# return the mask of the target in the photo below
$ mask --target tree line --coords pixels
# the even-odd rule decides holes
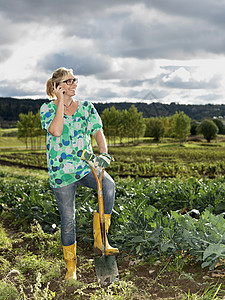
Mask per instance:
[[[180,113],[176,112],[173,116],[169,117],[150,118],[146,120],[146,126],[145,137],[153,137],[156,141],[160,141],[161,137],[169,137],[178,139],[180,143],[184,143],[189,135],[194,136],[198,134],[202,134],[205,139],[209,142],[217,137],[217,134],[225,134],[225,127],[222,121],[218,119],[204,119],[200,122],[192,121],[185,113],[181,111]]]
[[[203,105],[181,104],[173,102],[169,104],[162,103],[158,101],[147,103],[143,102],[139,102],[135,103],[135,106],[139,112],[142,112],[144,118],[158,117],[162,116],[163,117],[171,116],[178,112],[182,111],[193,120],[201,121],[204,118],[222,117],[225,118],[225,104],[213,105],[209,104]],[[23,99],[0,97],[0,112],[1,128],[8,128],[16,125],[19,118],[20,113],[26,114],[31,111],[36,114],[44,102],[48,102],[48,99]],[[112,102],[107,103],[97,102],[99,103],[94,103],[95,107],[100,115],[102,115],[104,110],[108,108],[110,110],[113,105],[116,110],[128,110],[132,107],[132,103],[126,102],[110,103]]]
[[[186,115],[183,111],[177,112],[173,115],[168,117],[143,118],[142,112],[138,112],[136,107],[132,105],[129,110],[116,110],[114,106],[110,109],[106,109],[103,111],[102,118],[104,126],[104,131],[107,137],[109,143],[116,140],[116,136],[120,138],[120,143],[123,143],[123,139],[127,138],[131,140],[139,139],[141,137],[152,137],[155,141],[159,141],[163,137],[167,137],[176,138],[181,143],[185,142],[189,135],[193,135],[202,134],[207,141],[209,142],[217,137],[217,134],[225,134],[225,127],[220,119],[204,119],[200,122],[192,121],[192,119]]]
[[[146,127],[145,120],[142,113],[138,111],[136,107],[132,105],[129,110],[116,110],[114,106],[111,107],[104,110],[101,117],[103,124],[104,132],[109,144],[113,142],[115,145],[116,141],[117,136],[122,144],[125,137],[127,138],[129,143],[129,140],[134,140],[144,136]]]
[[[175,138],[181,143],[185,142],[188,136],[193,135],[202,134],[207,141],[209,142],[217,137],[217,134],[225,134],[225,127],[220,119],[205,119],[200,122],[194,121],[183,112],[177,112],[173,115],[168,117],[143,118],[143,113],[138,111],[135,105],[131,105],[130,109],[118,110],[113,106],[104,110],[101,116],[103,124],[104,132],[109,144],[114,144],[118,143],[118,138],[120,144],[127,142],[134,142],[144,137],[151,137],[158,142],[161,138],[166,137]],[[40,116],[40,110],[36,115],[31,112],[27,114],[20,113],[18,123],[17,121],[18,136],[26,145],[27,149],[29,146],[33,149],[41,148],[41,142],[46,133],[41,127]]]

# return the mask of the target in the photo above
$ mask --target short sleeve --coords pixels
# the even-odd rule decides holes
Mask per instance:
[[[88,121],[87,130],[89,134],[94,135],[97,131],[102,129],[103,125],[102,126],[102,121],[98,113],[93,104],[89,102],[89,114]]]
[[[41,106],[40,111],[40,116],[42,129],[48,131],[48,129],[51,123],[54,118],[55,114],[55,111],[53,107],[52,103],[45,103]]]

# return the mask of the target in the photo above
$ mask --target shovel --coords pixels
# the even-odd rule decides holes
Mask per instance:
[[[119,276],[116,258],[114,255],[107,256],[105,255],[106,245],[106,240],[105,223],[104,212],[103,195],[102,186],[102,182],[104,171],[104,169],[101,169],[99,174],[98,175],[93,167],[91,167],[94,176],[96,180],[97,185],[98,197],[99,215],[100,223],[101,235],[103,248],[102,249],[102,255],[103,256],[94,258],[95,263],[95,267],[98,281],[100,281],[101,285],[106,286],[114,282],[118,282],[119,280]]]

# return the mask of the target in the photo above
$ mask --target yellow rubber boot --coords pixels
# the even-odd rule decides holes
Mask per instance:
[[[65,278],[67,280],[72,279],[76,280],[77,279],[76,272],[77,257],[76,256],[76,242],[75,244],[68,246],[63,246],[63,250],[64,258],[67,268],[67,272]]]
[[[95,212],[94,213],[93,225],[94,243],[94,252],[98,254],[101,254],[102,252],[102,243],[100,226],[99,213]],[[105,254],[106,256],[119,254],[119,250],[116,248],[111,247],[109,243],[108,242],[107,235],[106,236],[106,245]],[[111,215],[109,214],[105,214],[105,229],[107,234],[108,232],[111,222],[110,223],[111,218]]]

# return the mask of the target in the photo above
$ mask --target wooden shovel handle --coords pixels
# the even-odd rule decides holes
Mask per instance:
[[[96,180],[97,186],[98,198],[99,214],[100,224],[102,243],[103,246],[102,255],[105,256],[106,241],[105,224],[104,209],[103,196],[102,185],[102,181],[104,173],[104,169],[102,169],[100,176],[101,177],[98,177],[93,167],[91,167],[92,172]]]

